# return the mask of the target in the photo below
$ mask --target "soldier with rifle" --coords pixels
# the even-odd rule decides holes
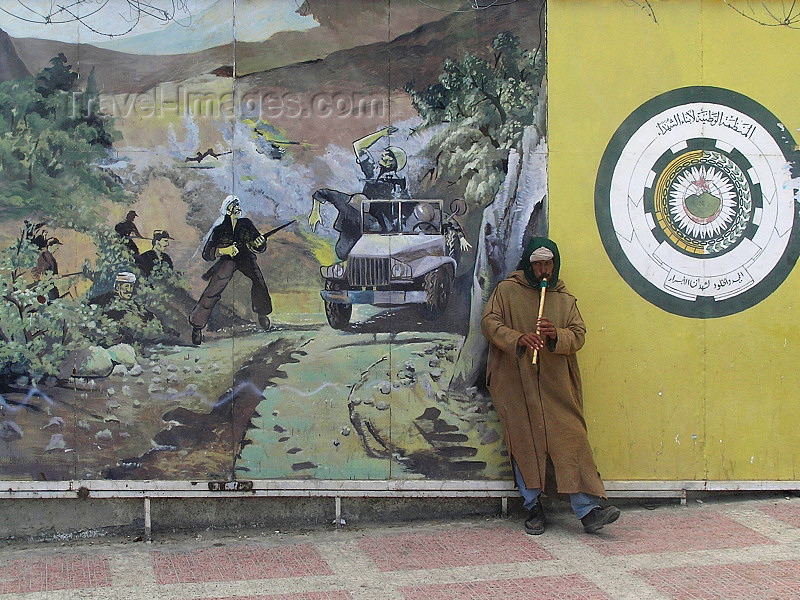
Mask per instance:
[[[135,258],[139,252],[137,244],[131,238],[145,239],[139,231],[134,221],[138,215],[133,209],[126,214],[125,220],[115,225],[115,231],[123,238],[125,246],[129,249]]]
[[[257,262],[256,254],[265,252],[267,238],[292,223],[287,223],[265,234],[260,234],[250,219],[244,218],[238,197],[229,194],[220,207],[220,216],[210,229],[202,241],[202,256],[205,261],[217,261],[202,277],[208,283],[189,318],[189,323],[192,327],[192,344],[201,345],[203,338],[202,331],[222,293],[237,270],[242,273],[251,280],[251,308],[258,316],[259,326],[268,330],[271,324],[268,316],[272,311],[272,303],[266,283]]]

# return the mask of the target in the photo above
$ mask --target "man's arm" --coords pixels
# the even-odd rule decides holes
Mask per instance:
[[[261,234],[252,222],[248,219],[241,219],[239,227],[242,232],[242,239],[246,244],[249,250],[256,253],[262,253],[266,250],[267,240],[265,236]]]
[[[397,128],[389,126],[378,131],[363,137],[353,143],[354,153],[359,161],[361,158],[361,153],[373,145],[380,139],[396,132]]]
[[[576,303],[573,299],[568,311],[566,327],[561,328],[555,328],[556,332],[556,339],[552,341],[552,346],[548,338],[548,347],[556,354],[572,354],[577,352],[584,346],[586,329],[585,325]]]
[[[210,262],[227,255],[233,257],[238,254],[238,250],[235,245],[231,235],[226,235],[225,230],[226,228],[224,220],[223,223],[215,227],[205,245],[202,254],[203,259]]]
[[[505,300],[503,296],[502,281],[493,292],[488,302],[481,321],[481,326],[483,334],[490,342],[504,352],[518,353],[519,344],[524,335],[506,325],[505,308]]]

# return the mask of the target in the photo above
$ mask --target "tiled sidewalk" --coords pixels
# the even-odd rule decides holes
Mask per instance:
[[[368,600],[387,598],[413,600],[489,599],[493,600],[550,599],[599,600],[604,599],[800,600],[800,497],[773,496],[664,505],[651,510],[634,505],[625,507],[621,519],[595,536],[586,535],[564,504],[550,512],[547,533],[534,537],[525,534],[519,517],[369,527],[336,531],[325,529],[303,534],[203,532],[196,538],[158,535],[152,544],[103,539],[72,544],[5,545],[0,551],[0,598],[149,600],[153,599]]]

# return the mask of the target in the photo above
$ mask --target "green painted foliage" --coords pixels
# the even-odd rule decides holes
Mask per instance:
[[[123,238],[105,225],[94,232],[94,239],[98,252],[93,265],[85,263],[82,276],[94,283],[86,296],[78,298],[66,296],[51,299],[47,295],[60,278],[50,272],[36,278],[34,271],[40,249],[33,243],[31,235],[23,231],[15,243],[0,252],[0,389],[22,377],[34,382],[58,375],[64,361],[71,351],[90,346],[108,347],[121,342],[130,344],[140,350],[146,344],[174,340],[179,335],[174,326],[185,323],[185,317],[174,304],[175,295],[187,287],[180,273],[168,268],[155,268],[149,277],[143,277],[136,266],[134,257],[123,243]],[[132,298],[122,298],[114,294],[114,279],[121,270],[136,274],[137,280]]]
[[[39,249],[22,235],[16,243],[4,249],[0,255],[0,383],[13,381],[22,375],[35,382],[57,374],[61,363],[72,348],[86,344],[88,330],[102,327],[102,319],[96,310],[67,298],[48,300],[48,293],[54,282],[54,275],[47,275],[38,279],[33,276],[32,270],[35,265]]]
[[[520,149],[524,128],[536,123],[536,110],[545,70],[545,58],[542,50],[522,51],[519,46],[519,39],[511,33],[501,33],[492,41],[491,56],[487,58],[466,54],[462,60],[446,59],[438,83],[416,91],[412,82],[407,87],[415,107],[423,119],[423,127],[442,126],[431,141],[431,147],[437,158],[437,170],[451,180],[465,183],[466,199],[476,206],[484,206],[493,199],[507,172],[509,151],[513,148]]]
[[[114,175],[102,166],[109,161],[109,150],[113,140],[119,137],[106,117],[94,110],[97,91],[93,75],[86,93],[76,88],[77,77],[62,55],[58,55],[37,77],[0,83],[0,213],[6,218],[17,218],[37,214],[53,225],[88,231],[99,219],[97,199],[104,198],[119,201],[125,200],[125,194]]]
[[[133,273],[137,278],[132,297],[126,300],[115,298],[101,309],[105,315],[115,315],[103,330],[89,336],[96,345],[106,345],[123,342],[139,347],[147,343],[165,341],[178,336],[178,332],[174,330],[175,325],[185,323],[186,318],[175,304],[175,298],[180,290],[186,290],[188,284],[184,281],[180,272],[157,265],[149,277],[144,277],[137,266],[133,255],[124,243],[122,237],[109,227],[101,225],[92,235],[98,252],[93,266],[86,262],[83,270],[84,276],[92,281],[92,286],[87,295],[86,304],[96,305],[99,298],[113,291],[115,278],[121,271]]]

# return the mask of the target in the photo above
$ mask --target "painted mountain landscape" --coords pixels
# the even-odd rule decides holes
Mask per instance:
[[[6,3],[0,14],[0,476],[8,480],[308,478],[335,479],[451,478],[496,479],[510,474],[500,426],[482,380],[486,348],[478,323],[489,290],[516,266],[524,238],[546,231],[546,50],[542,1],[504,3],[477,10],[470,1],[199,1],[174,3],[142,13],[141,2],[76,3],[73,11],[52,10],[49,2]]]

